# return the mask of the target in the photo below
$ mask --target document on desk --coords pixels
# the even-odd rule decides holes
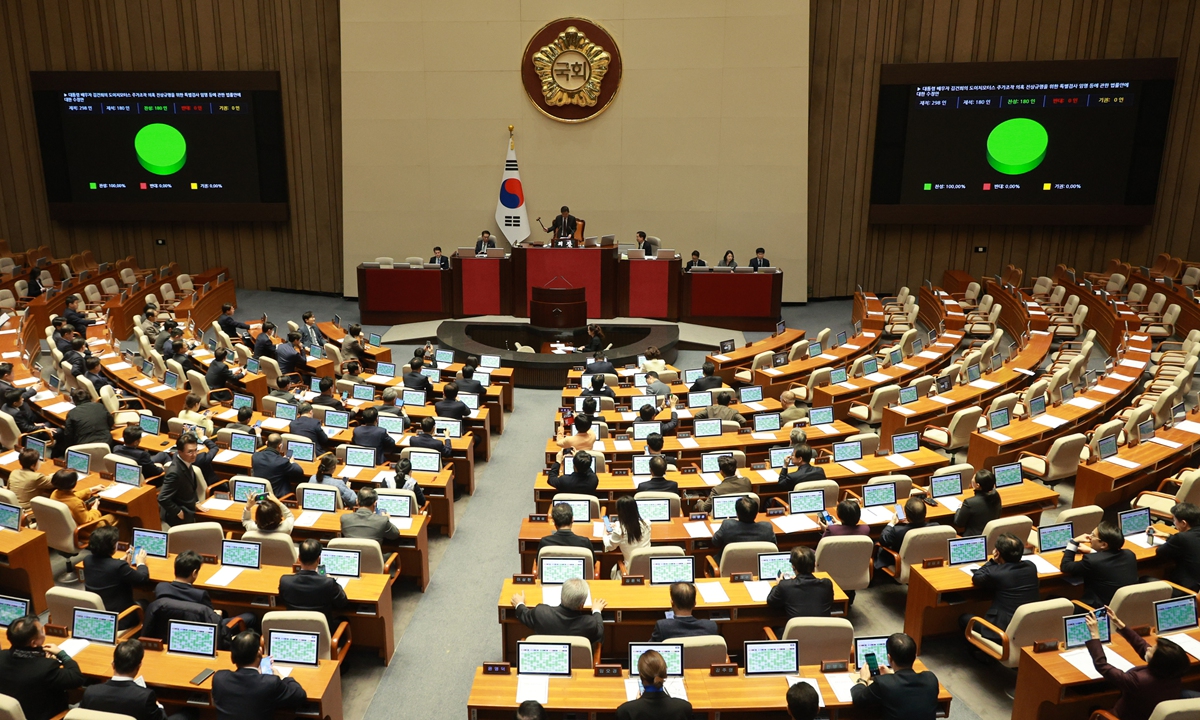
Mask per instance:
[[[689,449],[695,449],[699,448],[698,442],[693,438],[679,438],[678,441],[681,447]]]
[[[531,700],[544,705],[548,704],[549,682],[551,676],[541,675],[517,674],[517,681],[515,702],[519,704]]]
[[[44,411],[53,414],[64,414],[75,408],[74,404],[68,401],[63,401],[51,405],[44,408]]]
[[[1173,449],[1177,449],[1183,445],[1181,443],[1158,437],[1153,437],[1148,439],[1148,442],[1152,442]]]
[[[58,643],[60,649],[72,657],[76,655],[84,649],[89,646],[90,642],[85,639],[75,638],[71,638]]]
[[[944,395],[935,395],[929,398],[936,402],[946,405],[953,404],[955,400]]]
[[[233,505],[235,501],[231,500],[224,500],[213,497],[206,500],[201,506],[203,509],[211,511],[222,511],[227,509]]]
[[[763,368],[762,371],[767,374],[774,376],[782,375],[783,371],[777,368]]]
[[[847,343],[840,346],[841,348],[846,350],[857,351],[861,349],[860,346],[853,344]]]
[[[748,581],[743,584],[750,595],[751,599],[756,602],[765,602],[772,588],[772,583],[763,579],[758,581]]]
[[[267,418],[262,421],[262,427],[273,430],[283,430],[289,427],[290,421],[280,418]]]
[[[357,477],[361,468],[354,466],[347,466],[338,473],[338,477],[344,479],[352,479]]]
[[[19,455],[18,451],[15,450],[0,456],[0,464],[10,464],[18,461],[18,457]]]
[[[1148,537],[1144,531],[1140,533],[1136,533],[1125,537],[1125,540],[1141,547],[1149,549],[1153,547],[1153,543],[1150,537]]]
[[[757,471],[759,475],[765,482],[778,483],[779,479],[779,472],[774,469],[765,469]]]
[[[746,403],[747,407],[756,412],[762,412],[766,410],[766,406],[760,403],[756,402],[750,402]]]
[[[962,506],[962,500],[956,497],[951,496],[939,498],[936,501],[943,505],[948,510],[955,513]]]
[[[856,673],[824,673],[824,676],[834,693],[839,703],[852,703],[852,695],[851,691],[855,684],[855,679],[859,675]]]
[[[721,483],[721,478],[715,473],[701,473],[700,476],[705,483],[710,486],[715,486]]]
[[[806,514],[802,513],[795,513],[790,515],[772,517],[770,521],[786,534],[818,529],[819,525]]]
[[[1140,467],[1140,464],[1115,455],[1101,461],[1110,463],[1129,469],[1136,469]]]
[[[1185,420],[1175,423],[1174,428],[1195,435],[1200,435],[1200,424],[1189,420]]]
[[[999,432],[990,430],[982,433],[982,435],[998,442],[1010,442],[1012,438]]]
[[[1044,413],[1032,419],[1032,422],[1051,428],[1056,428],[1070,421],[1067,419],[1058,417],[1047,413]]]
[[[369,383],[385,384],[389,382],[392,378],[385,376],[377,374],[373,374],[364,379]]]
[[[1037,554],[1025,555],[1024,559],[1030,561],[1037,569],[1039,575],[1056,573],[1060,571],[1054,564]]]
[[[913,366],[906,363],[900,363],[894,366],[902,370],[909,371],[915,370],[918,368],[915,366]]]
[[[1100,385],[1096,385],[1093,389],[1100,392],[1111,395],[1119,394],[1120,389]]]
[[[230,421],[236,420],[238,412],[238,408],[237,410],[232,408],[216,414],[215,418],[216,417],[221,420]]]
[[[906,416],[912,415],[915,411],[909,408],[903,406],[897,405],[891,408],[896,412]]]
[[[711,582],[697,582],[695,586],[705,604],[710,604],[729,603],[730,599],[725,589],[721,583],[717,581]]]
[[[592,537],[599,538],[603,538],[605,534],[604,524],[603,521],[592,521],[593,528]]]
[[[1159,637],[1167,637],[1184,649],[1187,653],[1195,658],[1200,659],[1200,642],[1184,632],[1164,635]]]
[[[1108,375],[1109,379],[1115,380],[1121,382],[1132,382],[1137,378],[1116,373]]]
[[[838,464],[851,472],[857,474],[865,474],[869,471],[864,466],[854,461],[843,461]]]
[[[623,421],[630,422],[636,420],[639,414],[632,412],[622,412],[620,414]]]
[[[693,418],[692,414],[690,410],[685,408],[677,408],[676,411],[679,418]]]
[[[390,516],[389,520],[393,526],[400,530],[407,530],[411,529],[413,521],[413,517],[404,517]]]
[[[22,387],[40,382],[38,377],[29,377],[14,381],[13,385],[17,387]]]
[[[1060,653],[1060,657],[1068,662],[1090,679],[1097,680],[1101,678],[1100,673],[1096,670],[1090,654],[1087,648],[1083,647]],[[1108,646],[1104,646],[1105,655],[1108,663],[1114,667],[1123,671],[1127,671],[1133,667],[1132,663],[1119,655]]]
[[[811,678],[794,676],[787,676],[786,678],[789,688],[799,683],[805,683],[811,686],[815,692],[818,698],[820,708],[825,706],[824,700],[817,681],[815,678]]]
[[[943,347],[952,348],[956,347],[956,343],[939,342],[935,342],[933,346],[939,347]]]
[[[690,538],[708,538],[713,535],[705,522],[701,521],[683,523],[684,527]]]
[[[892,380],[892,376],[879,372],[875,372],[863,377],[870,382],[875,383],[886,382]]]
[[[219,570],[210,577],[204,584],[214,586],[226,587],[242,572],[243,568],[232,566],[222,566]]]
[[[218,452],[214,458],[214,461],[220,463],[227,463],[232,461],[238,457],[241,453],[233,450],[225,449]]]
[[[986,390],[990,390],[998,387],[999,383],[983,379],[979,379],[969,383],[970,386],[979,389]]]
[[[889,454],[887,457],[892,463],[901,468],[915,466],[915,462],[901,454]]]
[[[633,449],[631,442],[626,440],[614,440],[613,444],[616,451],[625,452],[631,452]]]
[[[831,355],[828,353],[822,353],[817,356],[823,360],[837,360],[839,356],[835,355]]]
[[[601,453],[608,452],[604,440],[596,440],[593,446],[594,450]]]
[[[147,392],[155,394],[172,391],[172,388],[163,384],[159,384],[145,389]]]
[[[1138,361],[1126,359],[1122,359],[1118,364],[1123,367],[1127,367],[1134,368],[1140,370],[1144,369],[1145,365],[1146,365],[1145,361]]]
[[[1065,403],[1067,404],[1080,407],[1086,410],[1090,410],[1100,406],[1101,402],[1084,397],[1075,397]]]
[[[723,362],[729,361],[729,357],[725,355],[720,354],[718,355],[714,355],[713,358],[718,361]]]
[[[776,440],[777,438],[774,432],[753,432],[751,435],[752,438],[758,440]]]
[[[837,383],[837,386],[850,390],[855,390],[859,387],[852,381],[848,381]]]
[[[123,484],[124,483],[117,483],[110,486],[98,493],[99,496],[108,499],[117,498],[134,488],[135,486]]]
[[[322,513],[319,511],[304,511],[295,520],[294,525],[298,527],[312,527],[319,519]]]
[[[119,362],[104,366],[105,368],[111,371],[116,372],[126,370],[132,367],[129,363],[125,362]]]
[[[892,518],[892,513],[888,506],[875,506],[861,509],[861,517],[862,521],[868,524],[877,524],[890,522]]]
[[[959,566],[958,565],[958,569],[963,572],[972,577],[976,570],[981,569],[981,564],[977,563],[970,563]]]

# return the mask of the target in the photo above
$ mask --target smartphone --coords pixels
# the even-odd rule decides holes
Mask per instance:
[[[603,522],[606,533],[612,534],[613,525],[611,519],[608,515],[603,516]]]
[[[823,511],[823,518],[827,524],[833,524],[834,520],[833,516],[827,511]]]
[[[878,660],[875,653],[868,653],[865,657],[871,676],[878,676],[880,673]],[[268,658],[264,658],[265,661]]]
[[[136,559],[144,550],[144,548],[140,546],[136,546],[131,549],[132,551],[131,558]]]
[[[268,493],[259,493],[255,498],[256,502],[260,502],[267,499],[269,497]]]
[[[196,676],[190,680],[190,683],[198,686],[204,683],[208,678],[214,674],[214,670],[206,668]]]
[[[904,507],[902,503],[896,503],[895,507],[898,520],[902,521],[906,519]]]
[[[1099,623],[1103,623],[1107,617],[1107,610],[1105,607],[1101,607],[1094,610],[1094,616]]]
[[[325,576],[327,572],[326,565],[322,563],[318,565],[317,571],[320,576]]]
[[[272,661],[270,656],[264,656],[260,662],[259,670],[261,674],[268,675],[272,673]]]

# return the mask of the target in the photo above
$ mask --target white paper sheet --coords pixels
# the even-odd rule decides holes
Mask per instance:
[[[889,454],[886,458],[897,466],[903,468],[912,466],[916,463],[903,455],[897,454]]]
[[[60,649],[72,657],[76,655],[90,644],[88,640],[80,638],[70,638],[58,643]]]
[[[702,521],[684,523],[684,527],[691,538],[707,538],[713,536],[706,523]]]
[[[679,418],[692,418],[693,416],[691,410],[686,408],[677,408],[676,412]]]
[[[1184,649],[1187,653],[1195,658],[1200,659],[1200,642],[1184,632],[1168,634],[1160,637],[1167,637]]]
[[[952,404],[956,401],[952,398],[948,397],[944,395],[933,395],[930,399],[936,402],[946,405]]]
[[[927,350],[924,350],[916,355],[920,357],[925,359],[936,360],[940,358],[941,354],[936,352]]]
[[[1111,395],[1119,394],[1120,389],[1101,385],[1096,385],[1093,389],[1100,392]]]
[[[771,520],[783,533],[793,533],[814,530],[820,526],[807,515],[802,513],[772,517]]]
[[[747,581],[744,584],[751,598],[755,602],[765,602],[772,588],[772,583],[763,579],[758,581]]]
[[[637,413],[631,412],[621,412],[620,414],[623,421],[630,422],[636,420],[638,416]]]
[[[361,468],[354,466],[347,466],[338,473],[338,477],[344,479],[352,479],[357,477]]]
[[[205,582],[206,585],[226,587],[242,572],[243,568],[230,566],[223,566]]]
[[[372,374],[364,379],[369,383],[385,384],[394,378],[391,378],[377,374]]]
[[[719,475],[715,473],[701,473],[700,477],[708,486],[716,486],[722,481]]]
[[[1183,420],[1174,424],[1174,428],[1191,434],[1200,435],[1200,423],[1188,420]]]
[[[222,420],[229,421],[236,420],[238,412],[238,410],[232,408],[216,414],[215,417]]]
[[[998,386],[998,383],[983,379],[979,379],[969,383],[969,386],[985,390],[990,390]]]
[[[786,678],[789,688],[794,685],[802,682],[810,685],[818,696],[820,708],[825,706],[824,699],[816,679],[796,676],[787,676]]]
[[[1134,544],[1147,549],[1151,548],[1153,545],[1149,537],[1143,532],[1130,535],[1125,537],[1126,542],[1131,542]]]
[[[858,387],[856,383],[850,380],[844,381],[846,382],[837,383],[837,386],[850,390],[856,390]]]
[[[681,447],[689,449],[697,449],[699,446],[698,442],[693,438],[679,438],[678,441]]]
[[[614,440],[613,444],[616,451],[629,452],[633,451],[633,447],[630,441]]]
[[[753,432],[751,435],[752,438],[758,440],[773,440],[777,439],[775,432]]]
[[[697,590],[705,604],[717,604],[730,602],[729,597],[721,582],[699,582],[695,584]]]
[[[231,500],[224,500],[213,497],[206,500],[201,506],[203,509],[211,511],[224,511],[233,505],[235,501]]]
[[[117,362],[105,366],[105,368],[113,372],[117,372],[129,369],[133,366],[126,362]]]
[[[857,674],[845,673],[825,673],[824,676],[834,693],[840,703],[852,703],[852,698],[851,691],[854,685]]]
[[[1008,442],[1012,440],[1012,438],[997,431],[986,431],[982,433],[982,435],[998,442]]]
[[[528,700],[536,701],[543,705],[548,704],[549,682],[549,676],[543,675],[524,675],[518,674],[517,681],[515,702],[519,704]]]
[[[1182,446],[1182,443],[1180,443],[1159,437],[1152,437],[1147,440],[1147,442],[1152,442],[1172,449],[1176,449]]]
[[[843,345],[842,344],[841,348],[853,351],[857,351],[861,349],[861,347],[857,345],[847,343]]]
[[[765,469],[757,471],[759,475],[765,482],[778,483],[779,479],[779,472],[774,469]]]
[[[1039,575],[1059,573],[1059,569],[1046,559],[1036,554],[1025,555],[1024,559],[1029,561],[1034,564],[1037,569]]]
[[[1110,379],[1125,383],[1132,382],[1137,378],[1116,373],[1112,373],[1107,377]]]
[[[876,383],[886,382],[892,380],[891,376],[880,372],[876,372],[865,376],[864,379],[868,380],[869,382]]]
[[[0,464],[5,464],[5,465],[17,462],[18,461],[19,453],[15,450],[10,452],[9,452],[0,457]]]
[[[1080,407],[1086,410],[1090,410],[1100,406],[1101,403],[1095,400],[1083,397],[1075,397],[1065,403],[1066,404]]]
[[[1032,419],[1032,422],[1051,428],[1056,428],[1070,421],[1048,413],[1044,413]]]
[[[948,497],[938,498],[936,501],[943,505],[948,510],[955,513],[962,506],[962,501],[956,497],[950,496]]]
[[[1087,648],[1083,647],[1060,653],[1061,657],[1090,679],[1096,680],[1101,678],[1100,674],[1095,668],[1090,654]],[[1116,653],[1105,645],[1104,650],[1109,664],[1119,669],[1126,671],[1133,667],[1132,663]]]
[[[711,357],[716,360],[721,362],[725,362],[731,359],[727,356],[722,354],[723,355],[715,355]]]
[[[399,530],[408,530],[412,528],[413,518],[409,517],[393,517],[389,517],[390,523]]]
[[[854,474],[865,474],[869,471],[864,466],[854,461],[842,461],[844,462],[837,463]]]
[[[76,407],[72,402],[63,401],[51,405],[44,408],[44,411],[53,414],[65,414]]]
[[[593,521],[592,537],[599,538],[603,538],[605,534],[604,524],[603,521]]]
[[[52,390],[43,390],[32,397],[31,400],[36,403],[44,402],[58,397],[59,393]]]
[[[172,391],[171,388],[163,384],[159,384],[148,388],[146,388],[147,392],[155,394]]]
[[[815,430],[824,435],[836,434],[838,431],[835,425],[831,424],[822,424],[809,427],[809,432]]]
[[[285,430],[290,424],[289,420],[278,418],[267,418],[262,421],[262,427],[273,430]]]
[[[1129,469],[1135,469],[1140,467],[1139,463],[1134,462],[1115,455],[1106,459],[1102,460],[1102,462],[1107,462]]]
[[[774,376],[782,375],[783,371],[777,368],[771,368],[766,368],[762,369],[762,372]]]
[[[593,448],[596,452],[607,452],[605,441],[601,439],[595,441]]]
[[[976,570],[980,569],[981,565],[977,563],[970,563],[956,567],[961,571],[965,573],[970,576],[973,575]]]
[[[119,497],[129,491],[134,489],[134,486],[121,483],[116,483],[106,488],[99,493],[99,496],[110,499]]]
[[[34,377],[30,377],[24,378],[14,381],[13,385],[17,387],[22,387],[34,384],[38,382],[40,378]]]
[[[1033,377],[1036,373],[1031,370],[1024,368],[1017,367],[1013,367],[1012,370],[1018,373]]]
[[[877,524],[890,522],[892,517],[892,513],[889,506],[876,506],[861,509],[861,521],[868,524]]]
[[[1145,361],[1138,361],[1126,359],[1122,359],[1119,363],[1120,366],[1134,368],[1140,370],[1144,368],[1146,364]]]
[[[912,415],[915,411],[909,408],[902,406],[897,405],[892,407],[891,409],[900,414],[907,416]]]
[[[952,348],[956,345],[952,343],[941,342],[934,342],[934,346],[939,347],[943,347]]]
[[[913,366],[906,363],[900,363],[894,366],[902,370],[909,371],[915,370],[918,368],[915,366]]]
[[[312,527],[319,520],[322,513],[319,511],[304,511],[295,520],[294,525],[298,527]]]

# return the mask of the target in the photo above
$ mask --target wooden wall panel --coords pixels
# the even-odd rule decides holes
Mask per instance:
[[[828,0],[812,3],[809,220],[811,297],[848,296],[856,286],[891,292],[903,285],[916,286],[926,277],[938,282],[946,268],[963,268],[978,276],[1000,272],[1009,263],[1025,268],[1026,277],[1048,273],[1060,261],[1082,269],[1097,269],[1111,256],[1144,263],[1163,251],[1200,261],[1200,28],[1200,4],[1187,0]],[[867,223],[879,69],[882,63],[947,62],[1141,58],[1178,57],[1177,80],[1155,215],[1152,224],[1140,227],[871,225]],[[975,246],[987,247],[986,254],[973,253]]]
[[[0,126],[0,235],[16,250],[48,244],[57,257],[89,249],[101,260],[135,255],[143,267],[173,261],[195,272],[217,264],[230,267],[240,287],[259,289],[278,287],[327,292],[342,291],[341,112],[339,3],[335,0],[6,0],[0,4]],[[286,223],[63,223],[49,220],[29,86],[30,70],[277,70],[281,75],[291,217]],[[167,246],[155,246],[154,238],[166,238]]]

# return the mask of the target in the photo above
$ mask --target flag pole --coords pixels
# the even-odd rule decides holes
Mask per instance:
[[[515,142],[513,138],[514,126],[510,124],[508,127],[510,135],[510,150],[515,150]]]

